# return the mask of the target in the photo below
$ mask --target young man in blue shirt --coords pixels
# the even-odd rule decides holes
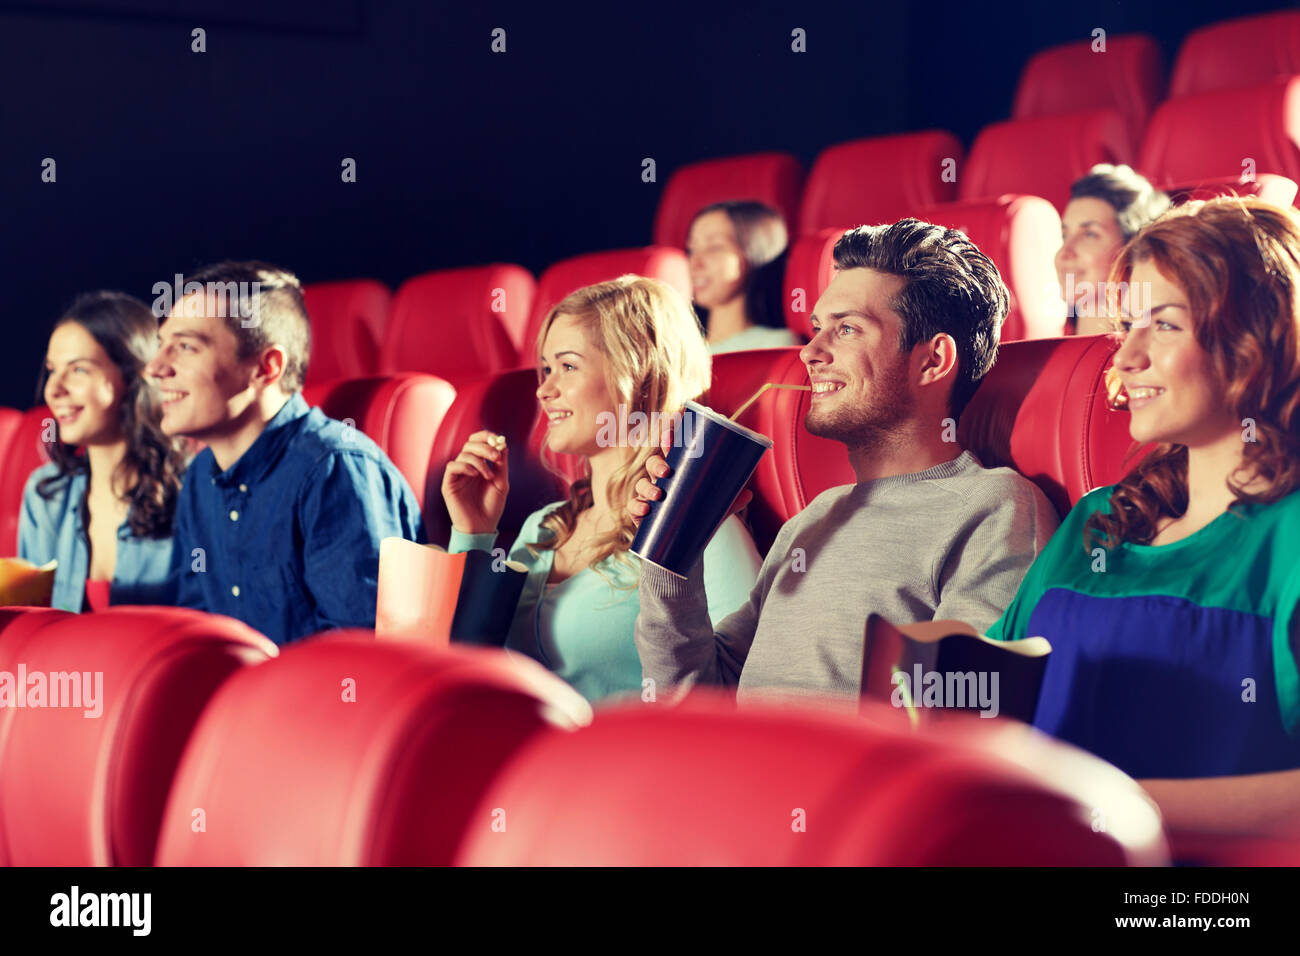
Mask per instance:
[[[175,519],[175,561],[179,567],[178,604],[237,617],[280,645],[337,627],[374,627],[379,541],[389,535],[424,541],[418,503],[404,478],[383,452],[363,434],[308,407],[300,393],[310,353],[310,329],[299,282],[293,274],[262,262],[223,262],[187,277],[159,330],[159,351],[144,371],[161,392],[163,432],[195,438],[208,446],[192,462],[181,491]]]

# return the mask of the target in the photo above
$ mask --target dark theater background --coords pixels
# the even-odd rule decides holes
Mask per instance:
[[[49,323],[76,292],[115,287],[150,301],[152,285],[211,260],[256,257],[289,266],[306,282],[370,276],[391,285],[423,271],[497,261],[518,263],[534,272],[575,253],[648,244],[657,199],[672,170],[692,160],[766,150],[789,150],[807,166],[824,146],[856,137],[931,127],[950,129],[968,145],[981,126],[1008,116],[1018,72],[1031,53],[1050,44],[1088,38],[1092,30],[1151,33],[1162,43],[1168,64],[1187,31],[1216,20],[1286,6],[1267,2],[1090,2],[1061,6],[1038,3],[768,3],[729,7],[695,3],[569,5],[269,0],[243,5],[207,0],[0,1],[0,69],[5,89],[0,156],[0,245],[8,341],[0,357],[0,406],[30,407]],[[342,159],[356,159],[356,183],[341,182]],[[791,30],[806,30],[806,53],[791,52]],[[190,51],[194,27],[206,30],[206,53]],[[490,51],[495,28],[506,30],[506,52]],[[42,161],[56,160],[56,182],[42,182]],[[656,183],[642,182],[643,159],[656,162]]]

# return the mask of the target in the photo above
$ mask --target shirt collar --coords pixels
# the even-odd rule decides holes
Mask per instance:
[[[288,443],[296,433],[297,429],[290,426],[309,413],[310,409],[300,392],[294,394],[271,419],[255,441],[234,464],[223,472],[219,471],[214,459],[212,468],[214,482],[221,485],[246,485],[258,483],[275,467]]]

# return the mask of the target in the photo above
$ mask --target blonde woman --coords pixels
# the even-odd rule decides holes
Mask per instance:
[[[549,422],[546,443],[551,452],[583,456],[589,475],[573,483],[567,499],[548,505],[528,517],[509,556],[528,567],[528,577],[506,645],[536,658],[594,702],[615,695],[642,691],[642,669],[632,635],[638,611],[638,557],[627,553],[636,529],[625,507],[648,457],[654,452],[658,431],[636,424],[679,410],[687,400],[698,398],[710,384],[710,356],[688,302],[662,281],[628,275],[571,293],[550,312],[538,337],[539,403]],[[497,449],[493,433],[474,433],[445,472],[442,491],[453,522],[450,551],[492,550],[508,492],[508,449]],[[731,515],[715,535],[702,559],[710,616],[716,623],[746,602],[762,562],[742,521]]]

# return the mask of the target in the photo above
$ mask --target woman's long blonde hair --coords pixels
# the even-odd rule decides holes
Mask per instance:
[[[570,294],[551,310],[541,328],[536,345],[539,357],[549,329],[560,314],[580,318],[589,339],[606,359],[607,386],[615,407],[625,406],[628,415],[641,411],[650,422],[654,412],[664,417],[681,409],[686,401],[699,398],[710,386],[711,358],[698,321],[687,300],[662,280],[626,274],[615,280],[594,284]],[[608,499],[616,514],[616,528],[596,536],[591,567],[614,555],[622,561],[635,533],[635,524],[624,508],[649,457],[658,449],[658,432],[646,427],[646,441],[639,447],[630,447],[628,459],[609,478]],[[533,546],[539,550],[558,549],[573,535],[579,513],[592,506],[591,479],[589,475],[572,482],[566,502],[548,515],[541,525],[553,533]]]

